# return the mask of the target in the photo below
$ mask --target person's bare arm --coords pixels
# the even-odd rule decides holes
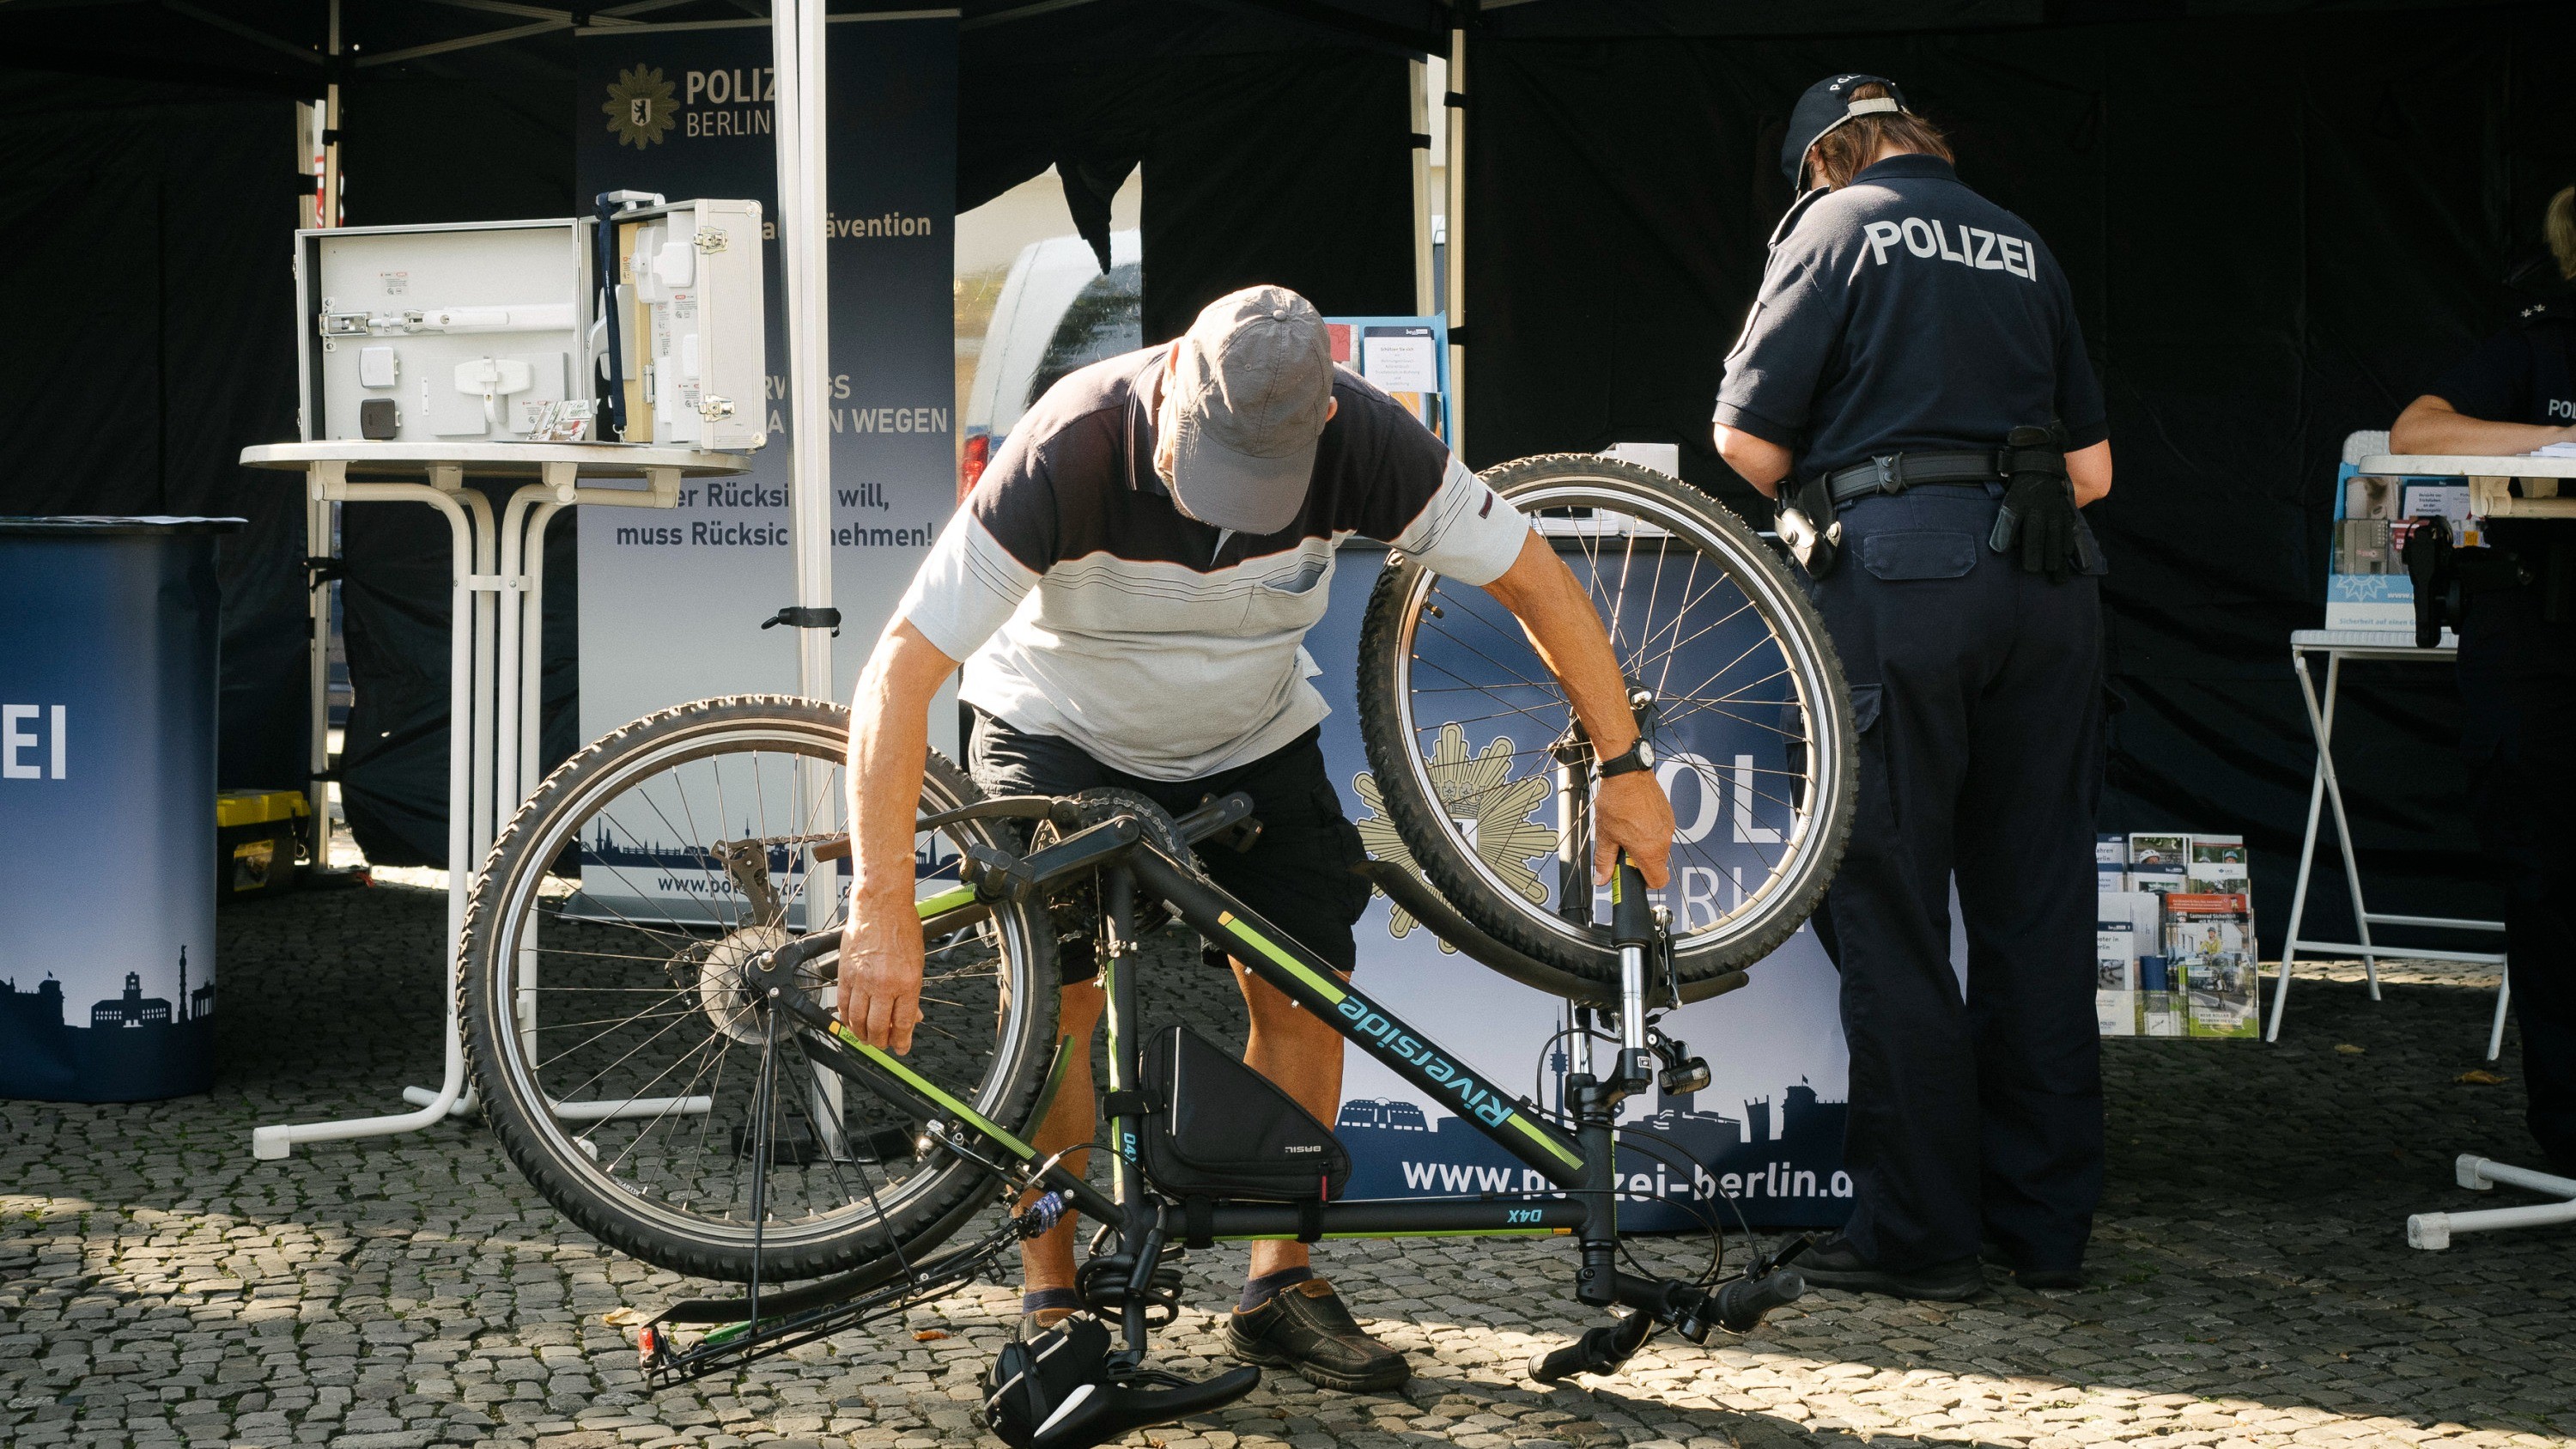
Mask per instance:
[[[851,913],[843,931],[838,970],[839,1018],[869,1044],[900,1053],[909,1052],[914,1025],[919,1022],[925,945],[915,909],[914,826],[924,772],[929,705],[958,663],[932,644],[908,622],[898,618],[881,636],[855,688],[848,762],[848,814],[853,830]]]
[[[2499,422],[2469,417],[2456,411],[2445,398],[2424,394],[2408,405],[2391,428],[2390,448],[2393,453],[2423,455],[2512,456],[2531,452],[2553,443],[2576,440],[2576,427]]]
[[[1515,563],[1485,588],[1520,621],[1544,663],[1560,682],[1597,753],[1606,759],[1625,752],[1638,735],[1623,678],[1597,609],[1573,574],[1534,531],[1525,538]],[[1595,882],[1608,881],[1617,853],[1623,848],[1651,886],[1662,887],[1668,879],[1667,859],[1675,827],[1670,805],[1651,771],[1630,772],[1599,782],[1595,790]]]
[[[2112,486],[2113,469],[2110,445],[2108,439],[2065,455],[2065,466],[2073,487],[2074,500],[2078,508],[2090,505],[2108,494]]]
[[[1736,472],[1766,497],[1777,498],[1779,482],[1787,476],[1791,468],[1792,454],[1788,448],[1722,424],[1714,425],[1715,446],[1722,459]]]

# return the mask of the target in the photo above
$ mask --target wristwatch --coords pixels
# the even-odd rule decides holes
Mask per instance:
[[[1654,749],[1646,738],[1640,735],[1628,749],[1617,755],[1601,759],[1597,766],[1598,776],[1603,779],[1637,771],[1650,770],[1655,766]]]

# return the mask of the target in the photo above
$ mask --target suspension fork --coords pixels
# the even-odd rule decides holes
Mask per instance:
[[[1655,1067],[1645,1019],[1646,969],[1659,937],[1644,878],[1622,852],[1613,873],[1611,939],[1620,959],[1620,1043],[1609,1078],[1593,1077],[1588,1020],[1577,1017],[1581,1072],[1569,1075],[1566,1094],[1574,1105],[1578,1136],[1586,1161],[1586,1220],[1581,1231],[1577,1297],[1596,1307],[1619,1303],[1645,1307],[1638,1299],[1651,1293],[1660,1304],[1662,1288],[1620,1273],[1616,1267],[1618,1174],[1615,1125],[1622,1102],[1647,1088]]]

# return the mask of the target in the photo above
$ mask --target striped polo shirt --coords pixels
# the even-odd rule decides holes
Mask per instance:
[[[1287,745],[1331,712],[1309,679],[1319,672],[1301,641],[1327,610],[1337,541],[1354,534],[1382,541],[1467,584],[1486,584],[1516,560],[1528,527],[1403,406],[1347,370],[1335,371],[1336,411],[1324,429],[1306,502],[1281,531],[1255,538],[1191,520],[1178,511],[1154,466],[1153,397],[1166,354],[1155,348],[1108,359],[1066,375],[1026,413],[923,563],[897,611],[936,647],[965,663],[960,697],[1022,731],[1067,739],[1110,767],[1144,778],[1183,781],[1252,761]]]

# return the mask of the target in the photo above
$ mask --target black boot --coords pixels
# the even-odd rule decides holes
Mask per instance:
[[[1866,1261],[1843,1235],[1839,1233],[1795,1258],[1794,1266],[1810,1286],[1913,1299],[1953,1301],[1975,1297],[1986,1290],[1982,1266],[1975,1256],[1908,1270],[1885,1270]]]

